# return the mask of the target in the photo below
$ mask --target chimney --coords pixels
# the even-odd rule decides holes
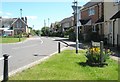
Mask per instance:
[[[24,21],[24,17],[20,18]]]
[[[25,22],[27,25],[27,17],[25,17]]]

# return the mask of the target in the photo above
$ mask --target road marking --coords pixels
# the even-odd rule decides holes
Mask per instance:
[[[43,43],[43,41],[40,37],[41,43],[42,45]]]
[[[3,60],[5,58],[3,57],[1,58],[0,59],[1,60]]]

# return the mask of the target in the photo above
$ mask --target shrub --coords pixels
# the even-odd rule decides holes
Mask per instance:
[[[92,63],[100,63],[101,62],[100,57],[100,48],[99,47],[95,47],[93,48],[89,48],[86,53],[87,61],[87,62]],[[102,53],[103,58],[103,62],[107,62],[106,61],[112,53],[110,50],[111,49],[103,49],[103,55]]]

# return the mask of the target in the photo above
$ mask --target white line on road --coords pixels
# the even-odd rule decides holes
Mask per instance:
[[[1,60],[5,59],[3,58],[4,57],[0,58],[0,60]]]
[[[42,45],[43,43],[43,41],[40,37],[41,43]]]

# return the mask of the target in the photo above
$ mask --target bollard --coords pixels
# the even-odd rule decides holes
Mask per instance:
[[[103,41],[101,41],[100,44],[100,63],[102,66],[103,62]]]
[[[58,53],[60,53],[60,42],[58,42]]]
[[[9,55],[5,54],[4,56],[3,54],[4,60],[4,70],[3,75],[4,73],[3,78],[3,82],[7,82],[8,80],[8,59]]]

